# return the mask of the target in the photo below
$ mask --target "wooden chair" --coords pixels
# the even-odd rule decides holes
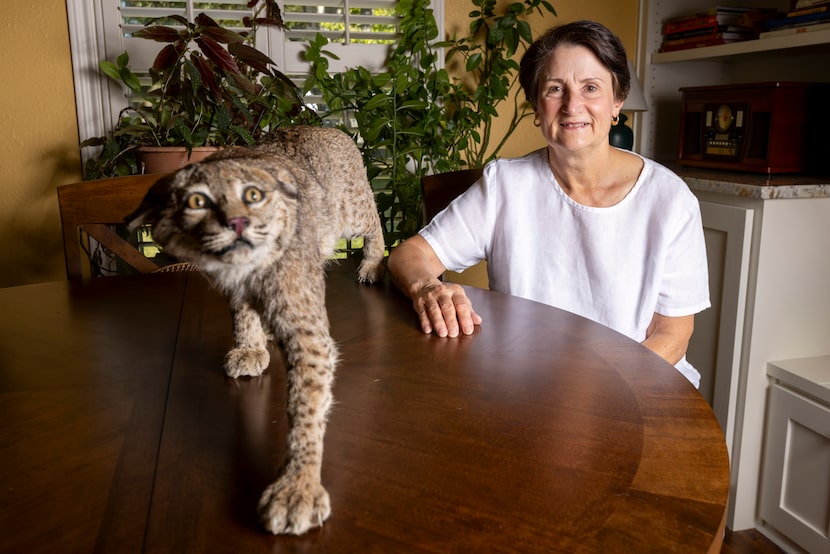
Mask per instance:
[[[421,178],[422,194],[424,207],[425,221],[430,221],[435,215],[446,207],[451,201],[464,192],[481,177],[483,171],[480,167],[426,176]]]
[[[66,271],[68,280],[84,278],[84,258],[91,265],[88,255],[90,237],[139,273],[148,273],[161,269],[158,264],[145,256],[132,244],[113,231],[112,225],[123,223],[125,217],[135,210],[151,186],[159,179],[159,175],[146,174],[81,182],[57,187],[57,192],[62,225]]]
[[[480,178],[483,172],[482,168],[473,168],[421,177],[421,182],[425,221],[429,221]],[[486,266],[486,262],[482,261],[460,273],[452,271],[445,271],[443,278],[447,281],[487,289],[489,285]]]

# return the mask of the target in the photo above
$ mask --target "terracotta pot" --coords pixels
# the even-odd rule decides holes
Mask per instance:
[[[195,163],[204,159],[221,148],[215,146],[193,147],[189,160],[186,147],[148,147],[139,147],[137,151],[137,158],[140,166],[143,167],[142,173],[149,174],[163,174],[175,171],[191,163]]]

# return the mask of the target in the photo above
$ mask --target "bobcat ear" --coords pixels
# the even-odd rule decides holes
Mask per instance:
[[[273,175],[282,193],[291,198],[297,198],[299,195],[296,176],[288,168],[280,167]]]
[[[157,218],[160,212],[165,206],[169,197],[170,190],[179,173],[177,172],[162,177],[153,184],[146,194],[138,208],[125,218],[125,222],[130,232],[145,224],[154,222]]]

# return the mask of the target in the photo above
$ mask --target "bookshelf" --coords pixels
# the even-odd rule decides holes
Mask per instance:
[[[650,110],[637,115],[633,125],[637,152],[661,162],[672,162],[676,160],[679,147],[681,87],[776,81],[817,81],[830,82],[830,74],[824,68],[830,67],[830,28],[789,35],[783,35],[727,44],[660,53],[663,23],[669,18],[706,9],[720,3],[713,0],[686,0],[669,2],[664,0],[644,0],[636,65]],[[729,0],[719,4],[741,7],[775,8],[782,11],[788,9],[790,0]]]
[[[795,49],[813,47],[826,47],[830,52],[830,29],[818,30],[788,35],[758,39],[740,42],[662,53],[656,52],[651,55],[651,63],[657,64],[699,60],[713,60],[721,58],[776,52],[788,49]]]

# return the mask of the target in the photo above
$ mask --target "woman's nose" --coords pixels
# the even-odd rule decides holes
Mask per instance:
[[[578,94],[574,94],[566,90],[563,95],[562,107],[565,113],[573,113],[578,111],[581,104],[581,99]]]

